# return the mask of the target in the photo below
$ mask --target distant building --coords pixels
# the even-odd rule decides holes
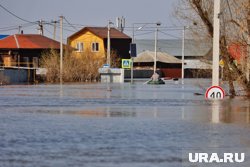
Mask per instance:
[[[31,67],[39,67],[39,61],[43,52],[47,50],[54,49],[59,51],[60,47],[60,43],[54,40],[47,37],[41,35],[27,34],[17,34],[9,36],[8,36],[0,40],[0,62],[1,66],[10,67],[10,66]]]
[[[185,72],[185,77],[209,77],[211,73],[212,65],[211,67],[210,61],[203,61],[204,56],[211,56],[207,54],[209,54],[212,46],[208,42],[186,39],[185,42],[185,62],[184,66]],[[164,52],[174,56],[179,59],[182,59],[182,40],[168,39],[170,40],[160,39],[158,41],[158,51],[160,52]],[[153,40],[141,39],[134,42],[137,44],[137,53],[141,53],[147,50],[154,51],[155,49],[155,41]]]
[[[182,64],[181,60],[180,60],[175,57],[163,52],[157,52],[157,56],[156,61],[157,61],[156,65],[157,69],[160,73],[161,77],[172,78],[181,78]],[[140,70],[145,69],[143,70],[147,70],[151,69],[153,75],[153,70],[154,62],[155,52],[150,51],[146,51],[141,53],[134,59],[134,65],[136,69]]]
[[[98,55],[96,56],[106,57],[107,44],[107,40],[108,28],[106,27],[86,27],[68,37],[68,43],[71,47],[75,48],[75,52],[79,53],[79,55],[82,53],[90,52],[93,54]],[[124,58],[125,59],[130,58],[129,49],[130,51],[130,44],[132,40],[129,36],[125,34],[114,28],[111,28],[110,31],[111,47],[111,51],[115,51],[117,56],[120,58]]]

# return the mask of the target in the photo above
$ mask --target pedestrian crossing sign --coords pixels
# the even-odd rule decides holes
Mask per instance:
[[[130,69],[131,67],[131,59],[122,59],[122,68],[125,69]]]

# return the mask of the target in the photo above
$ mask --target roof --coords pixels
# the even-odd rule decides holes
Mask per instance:
[[[2,35],[1,33],[0,38],[0,40],[10,35]]]
[[[1,40],[0,41],[0,49],[52,49],[50,48],[56,49],[60,49],[60,43],[54,40],[44,36],[35,34],[16,34],[7,37]]]
[[[233,59],[237,60],[238,64],[239,63],[245,60],[248,53],[247,45],[245,44],[243,44],[235,42],[233,43],[231,43],[228,48],[228,50],[230,54],[230,55]]]
[[[89,31],[96,35],[97,36],[103,39],[107,38],[108,28],[106,27],[86,27],[84,28],[70,36],[69,39],[73,38],[78,35],[84,33],[85,31]],[[131,37],[130,37],[124,33],[120,31],[115,28],[110,28],[110,38],[113,39],[131,39]]]
[[[143,53],[138,54],[136,58],[134,58],[134,62],[137,63],[145,63],[154,62],[154,60],[155,52],[149,51],[144,51],[146,52],[141,52]],[[178,64],[182,63],[181,60],[180,60],[176,58],[175,57],[163,52],[157,52],[157,62],[167,63]]]
[[[201,60],[185,60],[184,70],[185,69],[212,69],[212,62],[205,62]]]
[[[196,56],[198,57],[206,55],[212,47],[211,43],[210,43],[203,41],[199,41],[191,39],[186,39],[185,42],[185,57],[192,56]],[[182,56],[182,40],[180,39],[158,39],[158,45],[159,51],[169,53],[170,55],[177,56]],[[137,43],[137,52],[140,53],[147,50],[154,50],[155,48],[155,41],[153,40],[144,39],[140,39],[135,41],[136,45]]]

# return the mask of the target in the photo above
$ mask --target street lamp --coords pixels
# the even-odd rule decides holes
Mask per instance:
[[[213,40],[213,60],[212,77],[212,86],[219,86],[219,57],[220,51],[219,46],[220,46],[219,42],[220,34],[220,5],[221,1],[219,0],[215,0],[214,3],[214,23]]]
[[[159,26],[162,24],[159,22],[156,23],[155,38],[155,50],[154,65],[154,73],[156,73],[157,61],[157,51],[158,37],[158,26]]]
[[[158,33],[159,29],[158,29],[161,24],[161,22],[157,22],[155,23],[133,23],[133,34],[132,43],[136,42],[135,41],[135,25],[138,24],[142,25],[141,27],[137,28],[137,30],[141,30],[142,29],[146,26],[151,24],[152,25],[156,25],[155,30],[155,49],[154,64],[154,73],[156,73],[157,61],[157,51],[158,37]],[[131,83],[133,78],[133,77],[132,74],[133,76],[132,72],[132,68],[131,70]],[[133,65],[133,60],[132,63]]]
[[[111,55],[110,54],[111,50],[111,46],[110,42],[111,44],[110,39],[110,25],[113,24],[109,19],[108,25],[108,29],[107,40],[107,66],[108,64],[110,68],[111,66]]]
[[[184,64],[185,58],[185,35],[186,29],[190,28],[186,26],[184,26],[183,31],[182,46],[182,84],[184,84],[185,73],[184,69],[185,71],[184,66],[185,62]]]

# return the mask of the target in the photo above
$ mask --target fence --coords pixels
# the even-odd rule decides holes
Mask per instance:
[[[28,67],[34,64],[33,63],[29,63],[25,62],[26,63],[19,63],[19,65],[23,65],[27,67],[10,66],[12,65],[7,66],[3,66],[3,64],[0,64],[0,84],[13,84],[28,83],[32,83],[36,81],[36,72],[37,68],[34,68]]]

